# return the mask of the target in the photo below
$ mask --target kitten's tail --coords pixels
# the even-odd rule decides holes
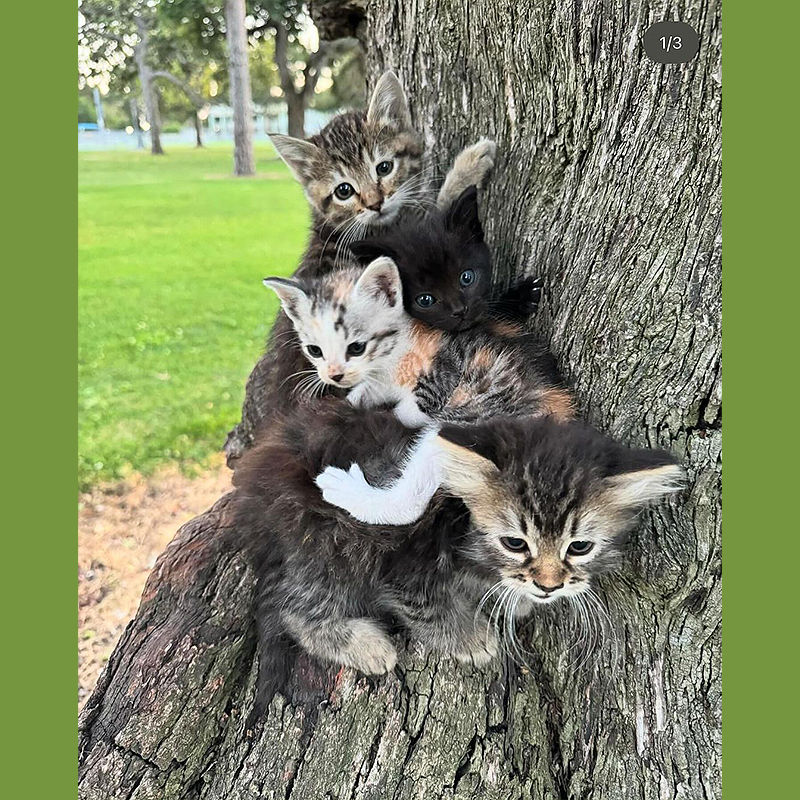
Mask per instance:
[[[275,589],[277,582],[275,576],[264,573],[259,581],[255,613],[258,637],[258,670],[255,701],[246,723],[246,730],[252,730],[265,716],[272,697],[279,692],[285,692],[291,667],[295,656],[296,645],[286,632],[281,620]]]
[[[495,300],[491,302],[492,316],[504,322],[525,324],[538,307],[541,299],[543,284],[541,278],[526,278],[514,284],[506,290]]]

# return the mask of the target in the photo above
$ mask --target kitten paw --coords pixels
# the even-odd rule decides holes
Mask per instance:
[[[499,653],[499,641],[494,631],[489,628],[487,624],[476,627],[475,633],[465,639],[463,649],[454,653],[454,657],[460,662],[481,667],[496,659]]]
[[[366,674],[384,674],[393,670],[397,662],[397,652],[392,642],[375,624],[368,620],[357,620],[351,624],[351,639],[346,653],[343,653],[343,662]]]
[[[322,492],[323,500],[346,511],[359,520],[366,522],[372,521],[364,516],[369,517],[370,499],[375,490],[367,481],[361,469],[358,464],[353,463],[348,471],[330,466],[325,468],[316,478],[315,482]]]
[[[497,147],[495,142],[487,138],[481,138],[478,142],[468,147],[459,154],[453,167],[461,173],[465,185],[474,185],[480,188],[484,183],[494,166]]]

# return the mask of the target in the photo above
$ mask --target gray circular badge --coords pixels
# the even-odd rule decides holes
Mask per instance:
[[[666,21],[653,24],[644,34],[644,48],[648,57],[655,62],[669,64],[688,62],[695,57],[699,49],[699,35],[689,24],[682,22],[674,22]]]

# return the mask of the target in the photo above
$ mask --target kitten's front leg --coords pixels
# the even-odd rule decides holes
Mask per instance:
[[[427,427],[432,423],[432,419],[426,414],[420,410],[415,398],[412,394],[408,394],[399,401],[395,407],[394,412],[395,417],[405,426],[410,428]]]
[[[347,395],[347,400],[349,404],[356,408],[368,407],[368,392],[366,384],[362,383],[353,388]]]
[[[493,167],[496,153],[496,143],[488,138],[482,138],[476,143],[464,149],[455,159],[451,168],[446,177],[437,197],[437,206],[441,209],[447,209],[457,199],[466,188],[473,185],[480,188],[484,183]]]
[[[463,663],[482,666],[496,658],[499,652],[499,642],[496,634],[485,615],[478,610],[476,614],[474,599],[463,594],[455,581],[425,585],[423,593],[417,585],[399,586],[396,594],[399,599],[393,610],[414,637],[427,646],[455,658]],[[419,596],[427,597],[427,605],[419,604]]]
[[[400,478],[392,486],[385,488],[375,487],[368,483],[359,465],[354,463],[348,471],[328,466],[315,480],[326,501],[345,510],[361,522],[372,524],[405,525],[417,521],[424,513],[431,499],[442,483],[441,452],[437,443],[438,428],[432,428],[419,439],[409,456]]]

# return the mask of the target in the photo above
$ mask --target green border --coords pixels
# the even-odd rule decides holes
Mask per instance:
[[[724,6],[725,59],[723,146],[724,180],[724,360],[728,399],[726,418],[723,531],[725,568],[723,669],[724,709],[724,787],[726,800],[789,797],[798,793],[797,762],[796,615],[790,612],[798,605],[793,546],[798,537],[796,514],[785,515],[781,506],[794,503],[798,492],[792,409],[796,395],[798,297],[797,194],[798,129],[797,125],[798,5],[788,2],[760,4],[728,1]]]
[[[12,486],[4,496],[7,519],[4,540],[4,661],[11,674],[5,679],[6,763],[2,782],[4,796],[20,798],[63,798],[76,796],[76,499],[75,490],[76,412],[76,159],[75,154],[76,6],[59,0],[36,5],[25,3],[4,6],[5,117],[4,130],[4,228],[3,310],[4,344],[5,462]]]

